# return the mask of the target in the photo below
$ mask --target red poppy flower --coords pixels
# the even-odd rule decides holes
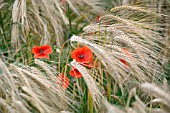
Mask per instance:
[[[96,16],[96,22],[100,22],[100,16],[98,16],[100,15]]]
[[[119,60],[124,64],[127,69],[129,66],[129,65],[124,59],[120,58]]]
[[[34,58],[44,58],[49,59],[49,56],[48,55],[52,53],[52,49],[51,46],[47,45],[43,45],[45,46],[34,46],[32,49],[32,53],[34,54]]]
[[[61,75],[57,76],[56,83],[60,84],[64,89],[67,89],[69,85],[69,81],[70,82],[68,78],[68,77],[63,74],[59,74]]]
[[[71,54],[71,58],[76,60],[77,62],[84,63],[88,63],[92,61],[93,54],[91,50],[86,46],[84,46],[81,48],[79,47],[72,51]]]
[[[82,76],[82,75],[75,67],[71,67],[73,68],[70,70],[70,75],[74,77],[75,78],[81,78]]]

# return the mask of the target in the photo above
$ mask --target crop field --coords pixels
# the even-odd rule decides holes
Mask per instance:
[[[170,0],[0,0],[0,113],[170,113]]]

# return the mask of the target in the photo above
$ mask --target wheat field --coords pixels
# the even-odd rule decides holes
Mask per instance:
[[[142,1],[138,0],[0,0],[0,113],[170,113],[170,22],[170,0],[146,0]]]

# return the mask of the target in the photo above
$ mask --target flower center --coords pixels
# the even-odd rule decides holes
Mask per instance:
[[[79,56],[80,59],[83,59],[84,57],[83,53],[82,55],[81,53]]]
[[[39,52],[42,53],[45,51],[43,50],[41,48]]]

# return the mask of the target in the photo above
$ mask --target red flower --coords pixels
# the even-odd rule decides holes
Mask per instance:
[[[96,16],[96,22],[100,22],[100,16],[98,16],[100,15]]]
[[[37,58],[44,58],[49,59],[49,56],[48,55],[52,53],[52,49],[51,46],[47,45],[43,45],[45,46],[35,46],[32,48],[32,52],[34,55],[35,60]]]
[[[70,70],[70,75],[74,77],[75,78],[81,78],[82,76],[82,75],[75,67],[71,67],[73,68]]]
[[[70,82],[68,78],[68,77],[63,74],[59,74],[61,75],[57,76],[56,82],[61,85],[64,89],[67,89],[69,85],[69,81]]]
[[[129,66],[129,65],[124,59],[120,58],[119,60],[124,64],[127,69]]]
[[[84,63],[88,63],[92,61],[93,54],[91,50],[86,46],[84,46],[81,48],[79,47],[72,51],[71,54],[71,58],[76,60],[77,62]]]
[[[79,47],[77,48],[71,52],[71,58],[74,59],[82,65],[88,67],[90,69],[97,66],[97,64],[94,64],[92,60],[93,56],[93,54],[91,50],[86,46],[81,47],[83,48]],[[82,75],[75,67],[71,67],[73,68],[70,70],[70,75],[74,77],[75,78],[81,78],[82,76]]]

